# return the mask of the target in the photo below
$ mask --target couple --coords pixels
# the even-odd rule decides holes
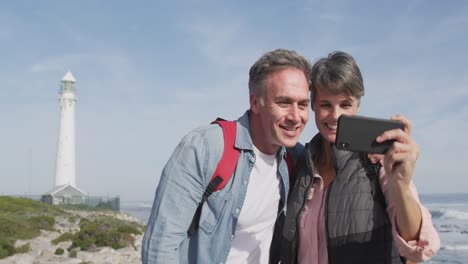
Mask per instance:
[[[151,215],[143,242],[142,263],[374,263],[401,263],[425,261],[432,257],[441,245],[428,210],[420,204],[412,179],[419,148],[411,137],[411,124],[405,117],[398,115],[392,118],[403,122],[405,129],[387,131],[377,138],[378,142],[396,140],[385,155],[365,155],[339,150],[334,146],[338,117],[343,114],[354,115],[358,113],[361,98],[364,94],[363,80],[359,69],[352,56],[343,52],[335,52],[311,65],[304,57],[291,50],[277,49],[263,55],[251,68],[249,74],[249,93],[250,109],[236,121],[237,127],[235,146],[240,152],[235,171],[228,184],[222,189],[212,194],[203,205],[198,228],[192,234],[187,232],[207,186],[223,152],[223,132],[219,125],[213,124],[198,128],[185,136],[176,148],[163,170],[156,193]],[[305,147],[296,143],[309,118],[309,107],[313,110],[318,133]],[[294,161],[294,182],[290,182],[284,155],[290,155]],[[381,165],[374,174],[368,172],[366,164]]]

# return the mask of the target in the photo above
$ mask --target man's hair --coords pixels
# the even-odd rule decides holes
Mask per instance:
[[[300,55],[296,52],[292,50],[282,49],[278,49],[266,53],[259,59],[258,59],[250,69],[249,74],[249,92],[254,94],[258,96],[263,92],[264,86],[264,82],[271,73],[279,71],[284,69],[291,68],[295,68],[301,70],[304,74],[310,87],[310,76],[312,67],[309,61],[304,57]]]
[[[334,51],[324,58],[319,59],[312,67],[311,82],[311,105],[313,109],[314,99],[317,89],[325,89],[334,94],[344,93],[348,96],[354,96],[359,100],[364,94],[364,87],[362,75],[354,59],[351,55],[341,51]]]

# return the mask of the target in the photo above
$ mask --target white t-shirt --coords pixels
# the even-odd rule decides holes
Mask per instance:
[[[277,174],[277,167],[278,167],[276,155],[266,155],[254,147],[254,152],[256,156],[256,160],[250,176],[245,200],[241,211],[239,217],[234,238],[232,242],[232,246],[228,256],[227,263],[236,264],[245,263],[250,264],[269,263],[269,252],[280,199],[280,180]]]

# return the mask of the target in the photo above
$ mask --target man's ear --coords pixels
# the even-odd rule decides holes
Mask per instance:
[[[255,95],[254,93],[250,93],[249,97],[250,107],[251,111],[254,113],[258,113],[259,109],[260,102],[260,98]]]

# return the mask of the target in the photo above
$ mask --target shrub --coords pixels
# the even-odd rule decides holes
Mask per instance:
[[[11,240],[0,237],[0,259],[13,255],[15,253],[14,242]]]
[[[71,241],[73,238],[74,236],[75,235],[69,232],[67,232],[60,235],[60,236],[50,242],[52,242],[52,244],[56,245],[61,242],[66,241]]]
[[[25,227],[21,225],[19,221],[18,221],[13,217],[9,215],[2,215],[4,216],[0,216],[0,237],[4,237],[3,238],[12,236],[16,235],[21,232],[24,228]]]
[[[30,223],[28,218],[24,218],[17,216],[8,214],[0,215],[0,238],[8,238],[15,241],[18,239],[30,239],[40,234],[40,230]]]
[[[132,234],[142,234],[138,226],[132,226],[130,223],[110,217],[104,217],[91,221],[84,219],[80,223],[80,231],[75,234],[72,239],[72,247],[79,247],[83,250],[88,250],[94,247],[103,247],[108,246],[117,249],[132,245],[133,245],[134,241]]]
[[[63,255],[64,253],[64,249],[63,249],[59,247],[59,249],[58,247],[55,251],[55,255]]]
[[[94,239],[91,237],[84,234],[81,234],[77,233],[80,234],[73,238],[72,242],[72,246],[75,247],[79,247],[83,250],[87,250],[88,249],[93,245],[95,244],[95,239]]]
[[[68,210],[89,211],[97,211],[96,208],[85,204],[62,204],[61,203],[60,208]]]
[[[79,250],[75,248],[73,249],[69,252],[69,257],[74,258],[78,257],[77,256],[77,253]]]
[[[14,241],[10,239],[7,239],[0,237],[0,259],[2,259],[15,254],[18,253],[25,253],[29,251],[30,249],[29,243],[17,248],[14,247]]]
[[[26,244],[24,244],[24,245],[17,248],[15,248],[15,253],[26,253],[30,251],[30,244],[28,243]]]
[[[128,234],[137,234],[137,235],[141,234],[141,230],[140,232],[135,226],[132,226],[128,224],[122,224],[116,229],[120,232]]]
[[[53,227],[55,223],[55,218],[50,216],[40,215],[36,216],[34,216],[29,218],[27,221],[36,229],[48,230],[51,231],[55,229]]]
[[[95,208],[99,210],[111,210],[113,207],[113,203],[111,201],[103,202],[105,201],[98,203]]]
[[[79,218],[73,215],[72,215],[68,217],[68,221],[72,224],[76,223]]]

